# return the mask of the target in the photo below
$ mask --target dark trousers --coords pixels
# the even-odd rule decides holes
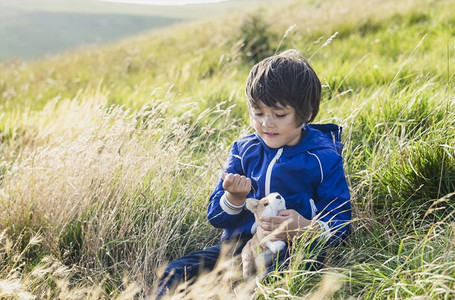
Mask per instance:
[[[230,255],[235,256],[240,254],[248,239],[231,239],[231,241],[218,244],[199,251],[194,252],[182,257],[176,259],[169,263],[166,268],[160,279],[157,287],[152,295],[147,299],[159,299],[167,293],[172,294],[177,285],[180,283],[194,279],[202,272],[212,271],[214,268],[219,258],[222,251],[222,247],[228,246]],[[275,263],[267,269],[267,274],[277,269],[277,265],[279,269],[286,268],[289,255],[288,247],[279,252]],[[324,258],[324,255],[318,255],[317,261],[322,262]]]
[[[167,293],[172,293],[177,285],[180,283],[196,278],[201,272],[213,270],[220,256],[222,247],[227,247],[229,255],[236,256],[240,254],[248,239],[236,238],[238,239],[232,239],[228,242],[224,242],[187,255],[176,259],[169,263],[166,268],[159,281],[157,288],[152,296],[156,299],[159,299]],[[285,249],[279,253],[278,262],[284,262],[287,257],[287,249]],[[270,271],[275,270],[275,265],[270,267]]]

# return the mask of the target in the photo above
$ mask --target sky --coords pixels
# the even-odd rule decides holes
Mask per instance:
[[[165,6],[180,6],[184,5],[193,4],[210,3],[225,2],[229,0],[99,0],[97,1],[108,2],[124,3],[135,4],[158,5]]]

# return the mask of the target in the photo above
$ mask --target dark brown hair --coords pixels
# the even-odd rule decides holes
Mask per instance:
[[[279,54],[266,58],[255,65],[251,70],[248,77],[245,90],[249,108],[257,108],[259,100],[267,106],[277,108],[279,103],[282,106],[291,106],[296,111],[296,121],[298,126],[313,121],[319,111],[319,107],[321,96],[321,84],[319,79],[315,72],[308,62],[298,51],[292,49]]]

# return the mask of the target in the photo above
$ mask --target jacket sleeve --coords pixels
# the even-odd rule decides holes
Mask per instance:
[[[208,220],[214,227],[227,229],[230,228],[238,227],[244,219],[246,211],[243,206],[236,206],[229,202],[225,195],[225,191],[222,186],[223,181],[220,177],[215,188],[210,197],[207,212],[207,216]],[[239,154],[237,143],[235,143],[232,148],[228,159],[224,167],[227,173],[245,175],[241,163],[241,158]]]
[[[343,168],[342,158],[339,154],[329,156],[326,160],[321,160],[321,181],[316,190],[316,196],[315,203],[317,211],[316,220],[321,227],[322,231],[322,236],[328,239],[330,243],[335,243],[348,236],[351,219],[351,210],[350,195]]]

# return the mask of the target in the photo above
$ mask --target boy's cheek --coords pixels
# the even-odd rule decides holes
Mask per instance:
[[[250,126],[254,128],[255,126],[255,122],[254,118],[250,115],[249,116],[249,120]]]

